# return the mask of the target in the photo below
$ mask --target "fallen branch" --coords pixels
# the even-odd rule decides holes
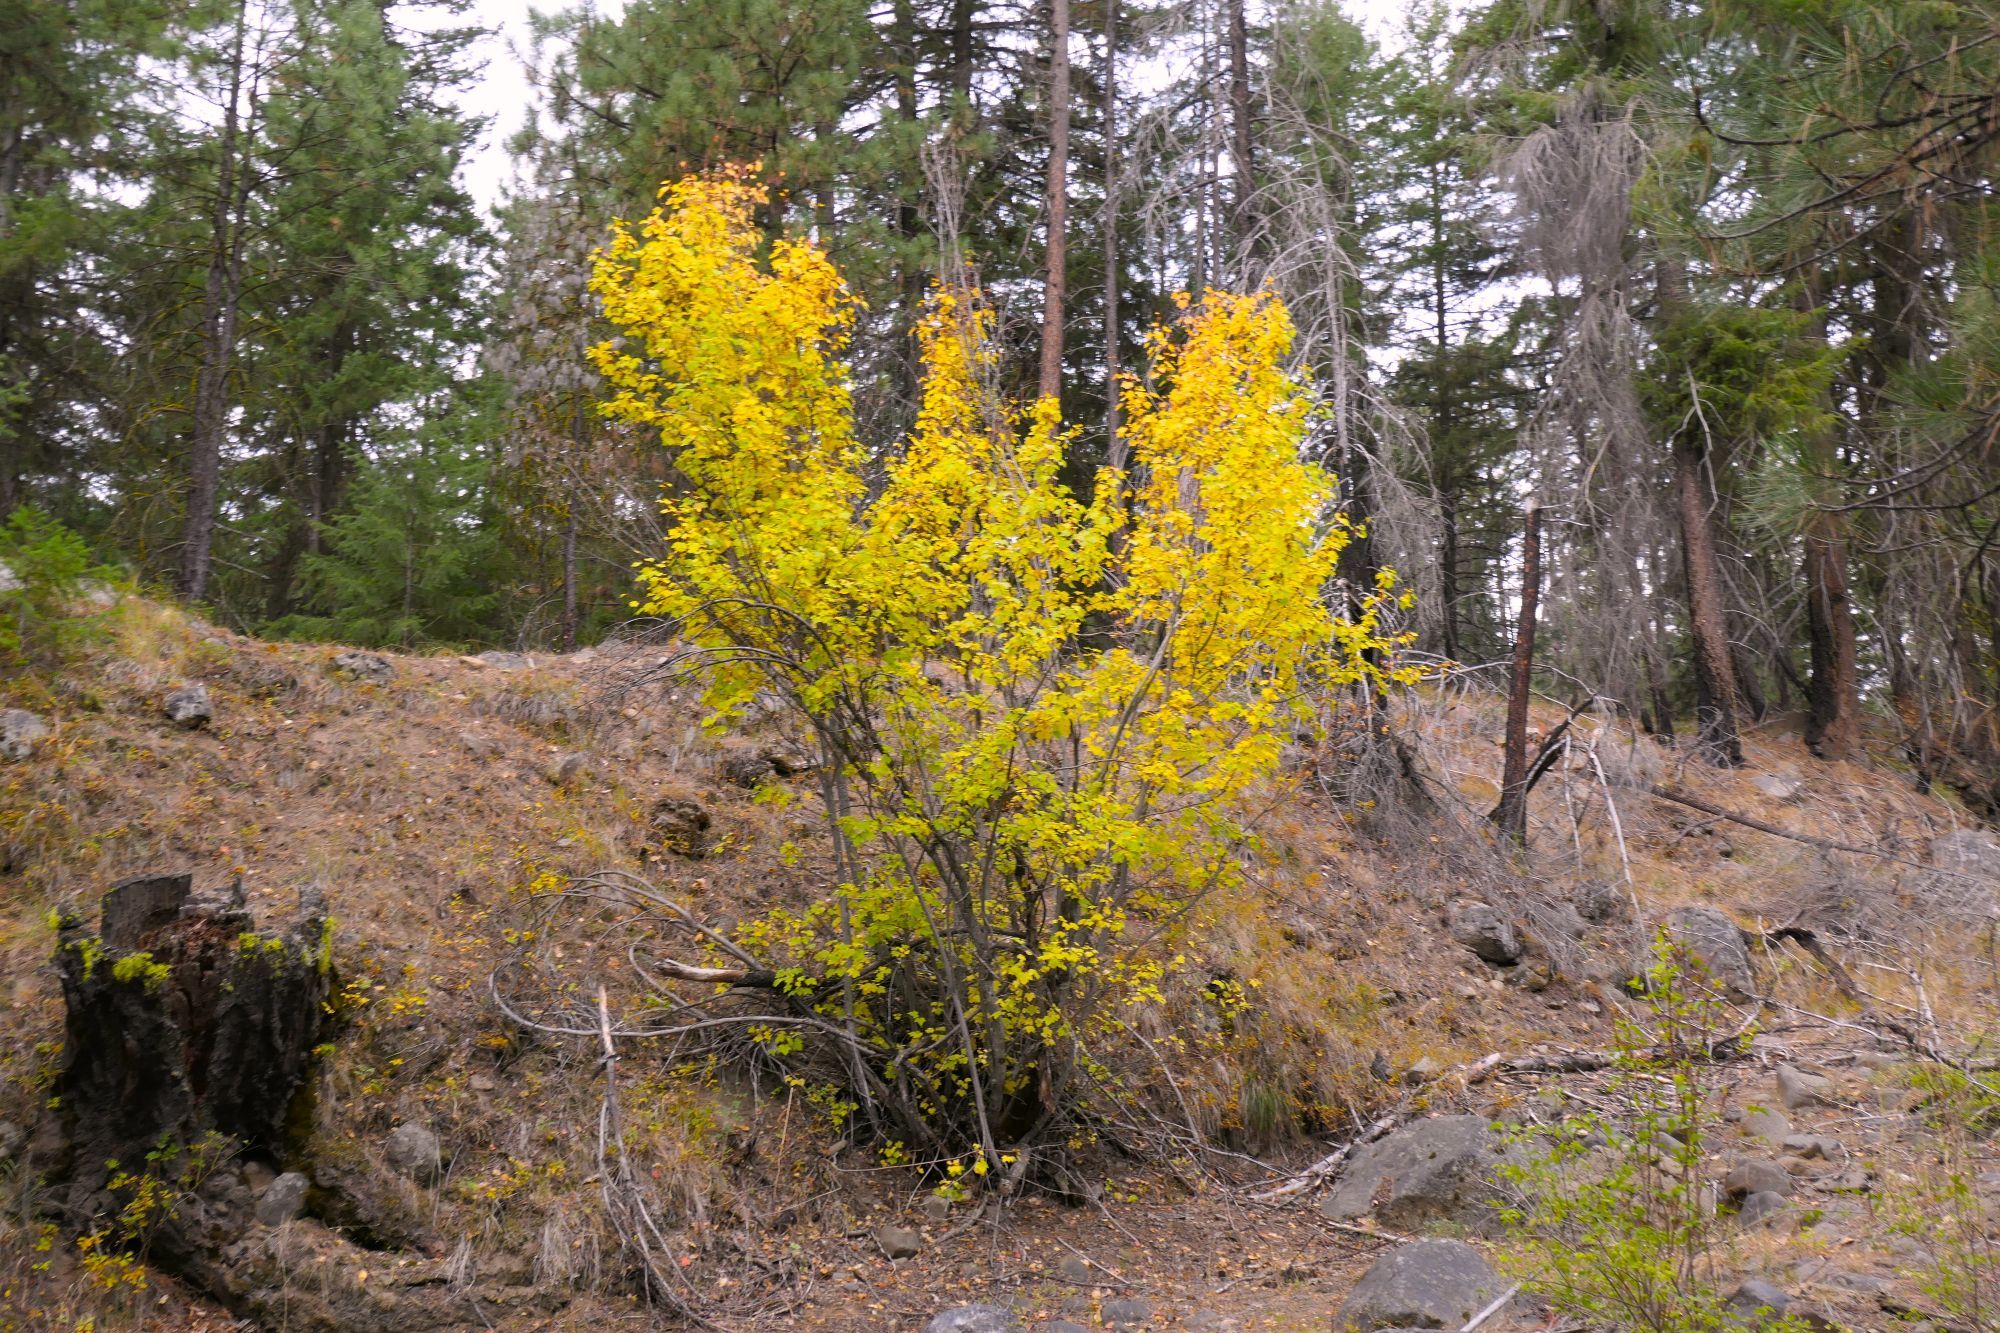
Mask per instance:
[[[672,979],[702,983],[731,984],[763,989],[776,989],[778,982],[777,973],[772,970],[740,965],[736,966],[708,967],[687,964],[655,955],[648,960],[647,966]]]
[[[1462,1326],[1458,1333],[1475,1333],[1484,1323],[1502,1310],[1521,1289],[1523,1284],[1517,1282],[1498,1297]]]
[[[1865,847],[1787,829],[1717,806],[1677,789],[1652,783],[1645,788],[1653,796],[1769,835],[1830,851],[1865,856],[1889,863],[1965,880],[1978,880],[1978,875],[1893,855],[1878,848]]]
[[[1372,1124],[1357,1138],[1319,1160],[1280,1185],[1252,1195],[1253,1200],[1268,1202],[1291,1197],[1315,1187],[1336,1172],[1356,1149],[1386,1135],[1400,1125],[1405,1117],[1399,1113],[1383,1117]]]
[[[1835,986],[1844,997],[1861,1008],[1866,1013],[1872,1008],[1842,964],[1829,953],[1819,941],[1815,931],[1805,927],[1788,925],[1766,933],[1763,938],[1767,947],[1790,940],[1812,957],[1828,972]]]
[[[1446,1070],[1436,1082],[1458,1077],[1469,1087],[1501,1074],[1530,1075],[1595,1072],[1612,1066],[1621,1056],[1613,1051],[1581,1051],[1539,1055],[1491,1054]],[[1357,1137],[1276,1186],[1249,1196],[1257,1202],[1272,1202],[1296,1196],[1318,1186],[1338,1172],[1357,1149],[1390,1133],[1410,1118],[1410,1111],[1401,1110],[1376,1120]],[[1754,1022],[1758,1011],[1753,1008],[1748,1018],[1732,1032],[1708,1043],[1707,1056],[1719,1060],[1739,1051],[1742,1038]],[[1631,1058],[1643,1060],[1647,1054],[1641,1051]]]

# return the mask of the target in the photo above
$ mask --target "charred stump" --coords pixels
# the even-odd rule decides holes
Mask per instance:
[[[61,920],[57,961],[66,1007],[65,1048],[57,1089],[67,1153],[64,1209],[76,1223],[116,1210],[108,1185],[117,1167],[138,1171],[200,1143],[282,1159],[294,1108],[319,1038],[331,982],[329,921],[319,894],[302,892],[297,920],[278,933],[260,933],[245,906],[240,883],[220,898],[194,896],[191,876],[182,874],[125,880],[103,896],[100,926],[94,935],[75,914]]]

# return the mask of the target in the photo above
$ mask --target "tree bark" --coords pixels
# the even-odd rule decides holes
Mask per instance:
[[[1687,591],[1697,693],[1697,742],[1719,766],[1740,766],[1743,762],[1739,730],[1739,695],[1722,602],[1721,582],[1703,469],[1707,458],[1700,443],[1678,440],[1672,450],[1675,494],[1682,539],[1683,568]]]
[[[1121,472],[1128,462],[1126,446],[1121,434],[1120,387],[1121,376],[1119,254],[1119,161],[1117,129],[1118,0],[1106,0],[1105,25],[1105,58],[1102,113],[1105,143],[1103,244],[1105,276],[1104,341],[1105,345],[1107,465]]]
[[[1851,756],[1859,738],[1858,681],[1856,633],[1846,573],[1846,548],[1840,515],[1822,512],[1812,517],[1804,542],[1804,571],[1806,586],[1811,673],[1808,685],[1808,719],[1803,740],[1812,753],[1823,759],[1838,760]]]
[[[57,1197],[72,1216],[84,1220],[101,1210],[112,1160],[139,1172],[162,1142],[190,1148],[212,1131],[282,1159],[289,1145],[294,1105],[310,1067],[332,984],[325,903],[316,890],[302,891],[299,917],[284,931],[260,935],[244,905],[240,883],[222,897],[194,897],[189,874],[126,880],[104,896],[100,928],[94,937],[75,913],[61,919],[56,967],[65,1000],[66,1026],[58,1085],[60,1118],[70,1150],[70,1173]]]
[[[1050,31],[1051,47],[1048,122],[1049,144],[1045,207],[1047,229],[1038,394],[1043,397],[1059,397],[1061,388],[1066,298],[1067,183],[1070,121],[1070,0],[1050,0]]]
[[[228,384],[233,360],[241,278],[249,172],[241,157],[247,0],[237,0],[229,68],[227,97],[219,142],[218,175],[211,224],[211,248],[203,295],[201,353],[193,405],[188,491],[178,580],[181,597],[191,603],[206,598],[212,567],[212,548],[218,508],[221,453],[228,426],[229,401]]]
[[[1239,250],[1247,254],[1254,230],[1255,189],[1251,116],[1252,108],[1248,56],[1246,0],[1230,0],[1228,14],[1228,33],[1230,68],[1231,151],[1235,192],[1233,221]]]
[[[565,652],[575,651],[578,620],[577,558],[578,517],[576,503],[567,502],[561,554],[563,573],[562,645]]]
[[[954,102],[953,116],[961,129],[971,129],[974,64],[974,34],[975,0],[952,0],[949,13],[949,39],[950,81]]]
[[[1531,500],[1525,510],[1523,545],[1523,576],[1520,613],[1515,639],[1505,728],[1502,791],[1491,818],[1503,839],[1524,847],[1526,843],[1528,764],[1526,735],[1532,680],[1533,657],[1540,584],[1541,511],[1538,502]]]

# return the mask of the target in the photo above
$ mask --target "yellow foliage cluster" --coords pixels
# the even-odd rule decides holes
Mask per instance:
[[[858,438],[843,351],[857,303],[816,246],[757,233],[758,187],[726,173],[680,180],[637,228],[620,226],[598,260],[594,286],[622,337],[593,353],[614,394],[604,411],[657,432],[677,474],[664,491],[671,548],[639,571],[641,612],[670,619],[708,673],[711,703],[724,715],[762,689],[784,698],[821,746],[820,784],[844,879],[821,909],[760,921],[745,938],[779,962],[791,995],[844,1037],[859,1107],[884,1132],[999,1166],[999,1143],[1062,1130],[1060,1109],[1095,1068],[1090,1044],[1121,1029],[1125,1009],[1157,996],[1173,930],[1197,896],[1234,880],[1248,834],[1239,797],[1271,773],[1311,691],[1393,673],[1377,615],[1392,596],[1384,586],[1357,619],[1336,616],[1326,593],[1350,531],[1326,473],[1301,459],[1310,402],[1285,364],[1293,327],[1275,297],[1210,293],[1150,339],[1151,375],[1122,386],[1132,472],[1101,471],[1087,500],[1063,482],[1076,441],[1052,398],[1017,407],[998,395],[991,314],[975,291],[935,291],[919,328],[925,373],[918,421],[900,448],[875,451]]]

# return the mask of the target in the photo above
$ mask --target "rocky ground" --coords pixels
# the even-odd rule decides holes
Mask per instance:
[[[1752,769],[1722,774],[1606,731],[1572,752],[1537,793],[1529,861],[1511,863],[1478,832],[1498,765],[1490,703],[1439,690],[1407,713],[1439,808],[1400,812],[1316,780],[1332,761],[1306,753],[1266,823],[1268,864],[1245,901],[1216,904],[1202,922],[1202,968],[1258,982],[1256,1009],[1225,1029],[1203,1018],[1198,989],[1163,1006],[1161,1030],[1202,1031],[1172,1088],[1187,1104],[1188,1132],[1151,1154],[1102,1156],[1077,1188],[975,1212],[827,1128],[806,1099],[632,1049],[618,1063],[633,1157],[683,1249],[687,1304],[731,1328],[1462,1328],[1521,1280],[1547,1276],[1496,1213],[1519,1194],[1500,1167],[1523,1132],[1622,1116],[1636,1085],[1601,1058],[1652,1011],[1626,988],[1645,923],[1669,925],[1731,1000],[1719,1027],[1742,1040],[1706,1069],[1698,1162],[1675,1168],[1706,1213],[1704,1272],[1746,1308],[1783,1306],[1798,1328],[1997,1327],[1993,1304],[1965,1306],[1965,1276],[1991,1283],[1999,1161],[1980,1121],[2000,998],[1993,929],[2000,846],[1878,753],[1873,766],[1813,762],[1781,722],[1751,738]],[[568,656],[403,657],[245,640],[128,598],[106,643],[60,680],[10,683],[0,718],[0,1195],[0,1327],[426,1329],[646,1327],[671,1315],[634,1298],[595,1147],[603,1083],[593,1044],[525,1034],[495,1007],[488,979],[521,942],[537,888],[612,866],[669,888],[718,926],[815,897],[826,878],[792,747],[775,720],[710,736],[693,701],[644,678],[657,653],[640,646]],[[218,942],[286,938],[299,959],[325,944],[327,1026],[285,1126],[245,1131],[181,1181],[172,1225],[144,1213],[78,1150],[77,1051],[66,1048],[63,948],[94,937],[101,894],[129,877],[182,873],[195,897],[95,961],[133,994],[189,995]],[[1563,1326],[1526,1290],[1478,1325],[1506,1331]],[[161,1038],[117,1055],[118,1077],[136,1080]],[[300,934],[301,898],[325,903],[324,941]],[[220,1071],[222,1057],[196,1041],[173,1058]]]

